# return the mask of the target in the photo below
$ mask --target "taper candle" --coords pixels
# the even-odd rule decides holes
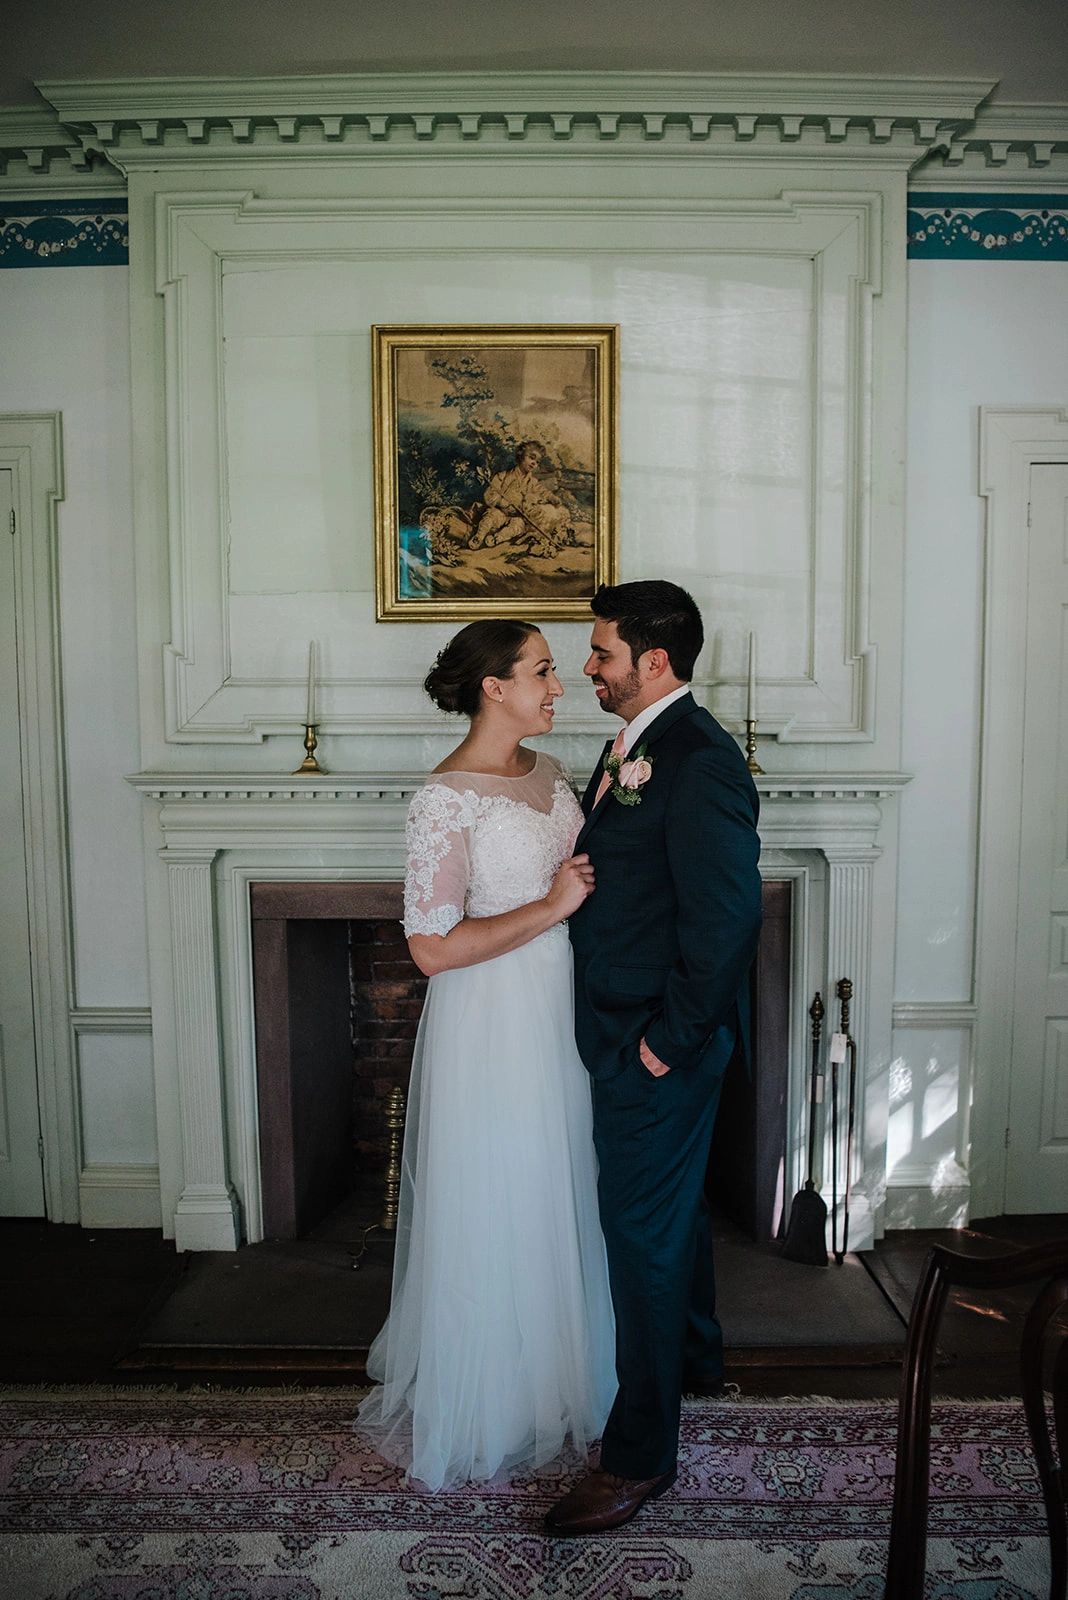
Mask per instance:
[[[309,643],[307,691],[306,726],[316,726],[315,692],[316,666],[316,644],[314,640]]]
[[[755,700],[756,688],[756,637],[755,632],[751,630],[748,636],[748,682],[746,712],[746,719],[751,722],[756,720]]]

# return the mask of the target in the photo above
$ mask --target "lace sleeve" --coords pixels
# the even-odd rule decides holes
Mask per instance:
[[[429,783],[414,796],[409,807],[406,828],[406,868],[403,923],[405,935],[436,934],[444,936],[463,919],[470,867],[469,836],[472,819],[470,801],[444,784]]]
[[[566,765],[556,757],[545,754],[545,758],[556,770],[556,778],[564,783],[577,797],[582,794],[573,775]]]

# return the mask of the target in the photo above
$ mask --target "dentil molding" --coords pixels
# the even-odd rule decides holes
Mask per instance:
[[[122,194],[125,189],[124,175],[103,157],[87,150],[75,134],[63,125],[52,107],[0,107],[0,190],[5,198],[23,193],[37,195],[85,190],[88,184],[101,194]]]
[[[934,148],[910,174],[910,191],[941,190],[962,186],[990,187],[1005,186],[1010,176],[1013,185],[1047,187],[1053,182],[1068,182],[1068,105],[1006,102],[983,106],[970,128],[956,132],[944,148]]]
[[[126,779],[147,798],[159,801],[216,801],[220,802],[314,800],[400,800],[410,798],[425,780],[425,773],[403,773],[319,775],[301,778],[261,773],[237,774],[143,773],[132,774]],[[763,799],[792,800],[878,801],[888,798],[909,781],[909,774],[895,773],[758,775],[754,781]]]
[[[735,156],[810,155],[826,148],[839,160],[894,157],[909,166],[934,145],[947,146],[975,121],[976,109],[995,86],[988,80],[792,74],[566,73],[382,74],[233,79],[176,78],[41,82],[39,89],[85,152],[102,151],[122,169],[168,161],[231,162],[245,152],[258,160],[352,155],[355,146],[469,148],[473,145],[619,149],[639,143],[672,147],[730,147]]]
[[[55,81],[39,85],[50,106],[0,108],[0,179],[4,193],[81,188],[90,180],[102,192],[123,187],[125,166],[161,159],[231,161],[236,157],[349,156],[361,145],[380,151],[432,145],[469,150],[472,146],[626,148],[637,142],[666,148],[785,154],[885,155],[887,144],[906,153],[911,187],[944,189],[948,182],[1005,182],[1046,184],[1068,172],[1068,104],[985,101],[994,85],[982,80],[923,80],[796,75],[567,74],[373,75],[228,80],[182,79]]]

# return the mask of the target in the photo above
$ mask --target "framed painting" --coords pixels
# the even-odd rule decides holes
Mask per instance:
[[[618,328],[614,326],[377,326],[373,327],[374,449],[377,620],[469,620],[483,615],[586,620],[590,598],[601,582],[615,582],[617,547]]]

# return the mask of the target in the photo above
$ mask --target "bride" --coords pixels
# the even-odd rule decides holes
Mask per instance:
[[[430,980],[413,1059],[390,1314],[368,1353],[367,1371],[379,1386],[360,1404],[358,1426],[384,1455],[431,1489],[525,1465],[540,1466],[558,1454],[568,1436],[581,1455],[600,1434],[616,1391],[613,1324],[603,1240],[598,1219],[589,1080],[574,1044],[571,955],[565,920],[595,888],[588,858],[570,854],[583,817],[559,762],[520,743],[552,729],[555,700],[563,693],[545,640],[535,626],[517,620],[483,620],[464,627],[441,653],[424,686],[439,707],[471,718],[469,733],[414,797],[408,814],[404,925],[412,957]]]

